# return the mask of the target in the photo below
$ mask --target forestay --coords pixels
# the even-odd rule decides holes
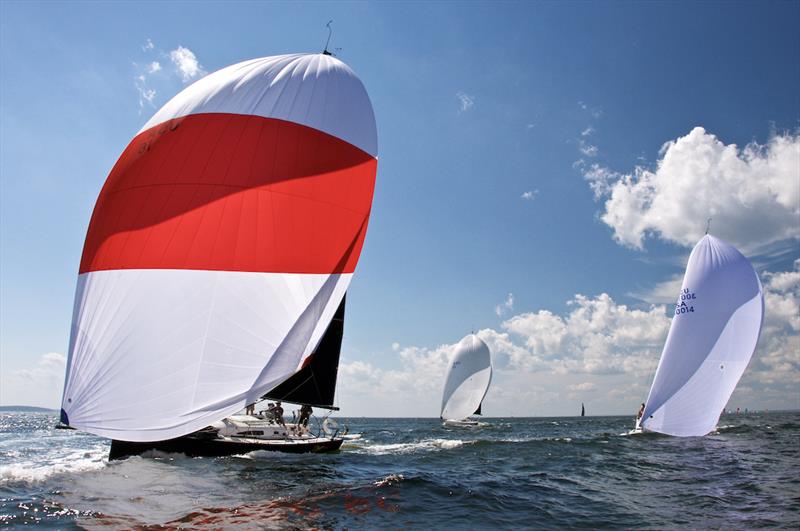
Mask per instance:
[[[189,434],[237,411],[294,374],[315,349],[344,296],[359,257],[367,229],[377,165],[377,138],[373,110],[363,85],[350,68],[331,55],[303,54],[261,58],[233,65],[205,77],[177,95],[152,117],[123,152],[101,191],[92,216],[79,269],[61,419],[77,429],[124,441],[157,441]]]
[[[715,429],[721,413],[750,360],[759,337],[764,311],[763,294],[759,279],[751,264],[737,249],[720,239],[707,235],[700,240],[691,253],[670,329],[646,404],[641,424],[647,430],[678,436],[700,436]]]
[[[470,334],[461,340],[457,346],[448,366],[444,388],[441,409],[441,418],[448,420],[460,420],[468,417],[479,409],[490,385],[492,373],[491,355],[488,346],[474,334]]]

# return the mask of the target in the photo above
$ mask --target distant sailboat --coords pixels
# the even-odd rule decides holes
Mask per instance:
[[[467,418],[471,415],[481,415],[482,402],[490,385],[492,374],[491,354],[488,345],[474,334],[470,334],[460,341],[448,366],[443,393],[440,417],[449,425],[478,425],[477,421]]]
[[[265,397],[332,410],[344,318],[345,296],[362,248],[370,214],[377,167],[377,135],[372,105],[361,81],[345,63],[325,52],[274,56],[245,61],[216,71],[184,89],[157,112],[131,141],[112,170],[98,198],[87,233],[79,270],[61,414],[62,423],[112,440],[112,458],[154,449],[201,455],[220,455],[262,449],[296,452],[333,450],[343,443],[337,435],[311,437],[306,430],[289,431],[280,417],[233,414]]]
[[[581,417],[585,417],[585,408],[583,403],[582,402],[581,409]]]
[[[733,246],[710,235],[705,235],[692,250],[669,332],[642,415],[637,421],[637,429],[678,436],[702,436],[714,430],[722,412],[753,354],[760,334],[764,312],[764,301],[761,283],[750,262]]]

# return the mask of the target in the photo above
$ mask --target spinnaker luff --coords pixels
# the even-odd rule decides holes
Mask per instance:
[[[680,436],[702,436],[715,429],[721,413],[753,355],[760,334],[764,312],[764,303],[762,287],[757,274],[748,260],[734,246],[707,234],[695,246],[690,256],[671,326],[642,416],[641,425],[645,430]]]
[[[156,441],[188,435],[251,404],[306,365],[345,295],[360,254],[368,224],[377,167],[377,135],[372,105],[360,80],[346,64],[327,54],[294,54],[249,60],[217,71],[189,86],[160,109],[131,141],[111,171],[97,201],[87,233],[78,276],[61,419],[75,428],[122,441]]]

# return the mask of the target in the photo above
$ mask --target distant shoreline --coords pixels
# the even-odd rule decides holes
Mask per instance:
[[[52,413],[56,413],[59,411],[56,409],[46,408],[33,406],[17,405],[11,405],[9,406],[0,406],[0,412],[31,412]]]

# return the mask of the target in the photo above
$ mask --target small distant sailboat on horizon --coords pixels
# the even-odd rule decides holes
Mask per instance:
[[[585,410],[584,403],[582,403],[581,406],[581,412],[580,416],[583,417],[585,417]]]
[[[649,394],[631,433],[654,432],[681,437],[706,435],[715,429],[722,412],[755,351],[762,325],[764,313],[763,290],[757,274],[749,261],[734,246],[706,233],[691,252],[671,325]]]
[[[468,417],[472,415],[481,415],[482,403],[490,386],[492,374],[491,352],[486,343],[474,334],[470,334],[460,341],[448,366],[443,393],[440,418],[444,420],[445,425],[452,426],[478,426],[479,422]]]

